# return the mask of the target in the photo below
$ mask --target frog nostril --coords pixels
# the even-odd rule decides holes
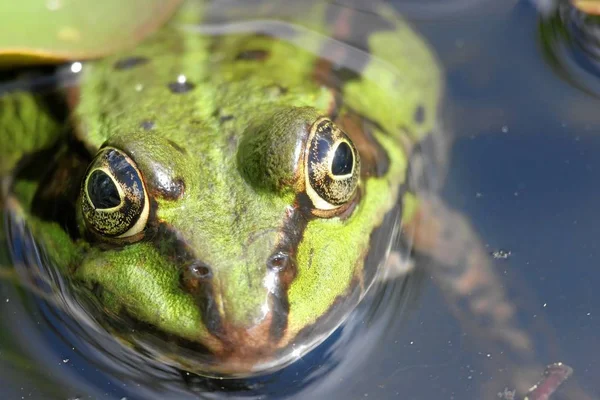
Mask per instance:
[[[196,260],[184,267],[182,271],[181,282],[184,289],[193,297],[200,312],[202,320],[207,329],[214,335],[218,336],[222,335],[224,331],[222,318],[219,309],[213,285],[212,277],[213,277],[212,269],[204,263]]]
[[[212,278],[212,270],[206,265],[201,262],[197,261],[187,267],[191,278],[200,279],[204,280]]]
[[[200,261],[194,261],[185,267],[182,271],[182,278],[187,287],[196,287],[202,282],[209,281],[212,277],[212,272],[211,268],[204,263]]]
[[[291,258],[288,253],[279,251],[271,255],[267,261],[267,267],[271,270],[278,272],[282,271],[288,268],[292,262]]]

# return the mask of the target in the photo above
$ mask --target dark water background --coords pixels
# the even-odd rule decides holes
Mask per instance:
[[[564,360],[576,370],[572,380],[565,386],[578,384],[593,398],[600,398],[599,324],[600,300],[594,291],[600,282],[598,209],[600,190],[596,175],[600,170],[600,101],[589,88],[594,88],[600,75],[578,71],[561,71],[546,58],[539,35],[540,14],[528,1],[468,1],[469,7],[435,7],[435,1],[396,2],[433,46],[446,70],[449,125],[455,138],[442,197],[469,218],[490,252],[502,249],[510,253],[509,257],[494,264],[514,302],[520,306],[520,323],[537,327],[530,332],[540,344],[538,357],[543,364]],[[400,317],[371,319],[366,310],[359,310],[349,325],[335,333],[326,343],[285,370],[268,377],[239,383],[244,389],[229,394],[236,397],[278,398],[282,397],[342,399],[481,399],[481,388],[493,382],[499,367],[497,350],[474,344],[462,321],[455,319],[439,288],[424,274],[415,274],[410,295],[390,289],[377,299]],[[121,399],[146,398],[151,393],[165,399],[192,395],[180,383],[168,393],[160,393],[159,385],[185,381],[211,399],[224,395],[220,384],[160,369],[151,370],[155,377],[151,382],[136,382],[131,372],[144,368],[131,357],[130,365],[117,372],[107,372],[100,363],[92,363],[86,352],[92,350],[66,327],[62,316],[41,303],[24,304],[16,291],[4,292],[8,294],[0,299],[1,319],[0,377],[2,398],[92,398]]]

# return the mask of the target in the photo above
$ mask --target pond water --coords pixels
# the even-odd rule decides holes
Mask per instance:
[[[394,1],[435,50],[446,72],[445,118],[453,139],[442,197],[445,202],[468,218],[489,253],[504,290],[518,309],[518,322],[535,341],[536,362],[543,366],[560,360],[574,368],[574,374],[552,399],[600,398],[598,342],[600,298],[594,294],[600,275],[598,268],[600,226],[594,216],[600,190],[594,175],[600,170],[600,118],[598,94],[600,74],[591,51],[557,33],[565,23],[555,18],[542,24],[539,7],[548,6],[549,2],[471,0],[433,1]],[[452,399],[510,398],[514,387],[504,377],[519,360],[506,349],[477,335],[479,326],[450,304],[446,295],[426,271],[417,270],[403,282],[386,284],[376,296],[369,297],[347,323],[318,348],[277,373],[251,379],[231,381],[210,380],[142,360],[105,337],[88,332],[72,321],[80,316],[60,311],[22,289],[5,282],[0,293],[0,376],[2,398],[62,399],[89,398],[116,399],[183,398]]]

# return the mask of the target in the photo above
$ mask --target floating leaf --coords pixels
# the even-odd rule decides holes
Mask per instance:
[[[40,63],[51,63],[94,58],[109,54],[134,45],[160,27],[175,11],[181,0],[106,0],[100,1],[78,0],[11,0],[0,2],[0,24],[2,31],[0,38],[0,65],[6,65]]]

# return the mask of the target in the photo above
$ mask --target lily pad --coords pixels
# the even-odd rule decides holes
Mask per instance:
[[[0,65],[19,65],[35,63],[55,63],[70,60],[80,60],[100,57],[133,46],[164,24],[175,11],[181,0],[106,0],[100,1],[78,0],[12,0],[0,2],[0,24],[2,31],[0,38]]]

